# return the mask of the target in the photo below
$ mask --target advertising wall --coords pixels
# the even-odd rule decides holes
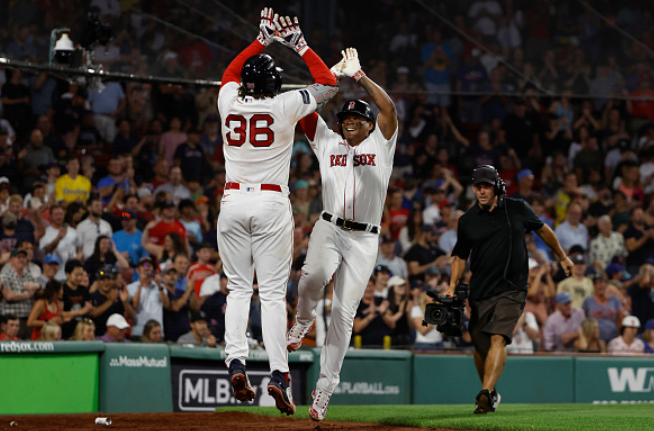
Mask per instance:
[[[341,372],[340,381],[331,399],[331,403],[335,405],[340,404],[358,405],[367,404],[409,404],[411,400],[411,351],[401,351],[361,349],[362,350],[349,350],[346,355]],[[314,351],[316,356],[315,365],[311,368],[307,391],[310,395],[319,377],[319,370],[321,349],[317,347]]]
[[[503,373],[497,387],[502,396],[502,402],[511,403],[574,403],[574,357],[509,356]],[[422,355],[418,354],[413,357],[413,404],[463,404],[473,402],[481,387],[472,355]]]
[[[55,342],[0,342],[0,370],[2,370],[2,390],[0,390],[0,414],[21,414],[76,413],[94,412],[98,410],[98,376],[99,370],[98,355],[104,348],[103,342]]]
[[[222,349],[194,348],[152,344],[130,344],[91,342],[0,342],[0,366],[3,371],[3,388],[11,388],[0,392],[0,414],[32,414],[101,412],[108,413],[195,411],[213,411],[216,407],[244,405],[233,398]],[[506,403],[654,403],[654,357],[562,356],[545,354],[530,356],[508,356],[506,367],[497,387]],[[348,350],[341,372],[341,380],[332,398],[332,405],[393,404],[471,404],[480,388],[472,355],[436,354],[413,354],[407,351],[375,350]],[[321,349],[307,349],[289,354],[295,402],[299,405],[308,404],[310,395],[319,377]],[[247,361],[248,373],[257,395],[250,405],[271,406],[273,402],[266,389],[270,373],[266,351],[254,350]]]
[[[590,403],[624,403],[647,402],[654,403],[654,357],[631,357],[591,358],[577,357],[575,363],[575,402]]]
[[[225,354],[223,349],[191,349],[182,347],[170,346],[171,368],[172,404],[174,411],[214,411],[216,407],[252,405],[274,407],[274,399],[268,395],[267,386],[270,379],[270,370],[266,352],[258,350],[251,351],[246,363],[248,376],[256,394],[255,399],[247,403],[241,403],[234,398],[228,373],[225,363]],[[307,395],[305,391],[306,381],[306,371],[314,362],[313,352],[306,351],[289,354],[293,395],[296,404],[301,405],[306,403]]]
[[[100,411],[110,413],[159,412],[172,412],[172,401],[170,379],[170,366],[169,347],[164,344],[139,344],[107,343],[100,359]]]

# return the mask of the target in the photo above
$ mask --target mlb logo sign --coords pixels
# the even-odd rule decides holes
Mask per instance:
[[[246,187],[246,191],[248,192],[252,192],[256,189],[253,187]]]
[[[356,102],[352,101],[349,103],[348,110],[353,110],[355,107],[355,103]]]

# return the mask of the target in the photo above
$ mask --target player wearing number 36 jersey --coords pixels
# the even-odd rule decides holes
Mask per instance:
[[[270,364],[271,375],[267,391],[275,400],[277,408],[284,413],[293,414],[295,410],[291,389],[285,337],[287,325],[285,295],[292,260],[293,220],[287,187],[295,126],[299,120],[327,101],[337,92],[336,79],[324,63],[307,45],[296,20],[275,16],[271,8],[262,10],[259,37],[233,60],[224,73],[218,100],[218,108],[222,122],[226,175],[226,184],[218,222],[218,243],[230,292],[228,296],[225,320],[225,353],[235,397],[241,401],[251,401],[256,395],[247,377],[245,369],[248,347],[246,335],[255,270],[257,275],[261,305],[263,337]],[[261,53],[274,40],[295,50],[307,64],[317,83],[304,89],[279,94],[281,87],[281,75],[272,58]]]
[[[377,258],[381,216],[393,164],[397,135],[397,117],[395,107],[388,94],[362,72],[356,49],[349,48],[343,53],[344,59],[331,69],[338,75],[352,77],[364,88],[380,111],[376,121],[368,104],[359,100],[347,101],[338,115],[340,134],[333,132],[315,112],[299,122],[319,160],[323,189],[324,210],[312,231],[299,285],[299,296],[296,323],[289,332],[287,342],[289,351],[298,349],[315,319],[315,310],[323,288],[334,275],[334,289],[331,320],[322,350],[320,376],[312,395],[313,401],[308,413],[316,421],[324,419],[329,401],[340,380],[339,376],[345,354],[349,346],[355,315]]]

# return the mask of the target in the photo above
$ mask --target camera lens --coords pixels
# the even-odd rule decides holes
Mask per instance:
[[[445,322],[447,318],[448,313],[443,307],[436,305],[432,306],[434,307],[430,307],[429,313],[429,317],[428,321],[432,321],[434,325],[439,325]]]

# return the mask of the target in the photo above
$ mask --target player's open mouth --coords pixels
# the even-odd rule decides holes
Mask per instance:
[[[346,128],[346,131],[353,132],[356,130],[353,128]]]

